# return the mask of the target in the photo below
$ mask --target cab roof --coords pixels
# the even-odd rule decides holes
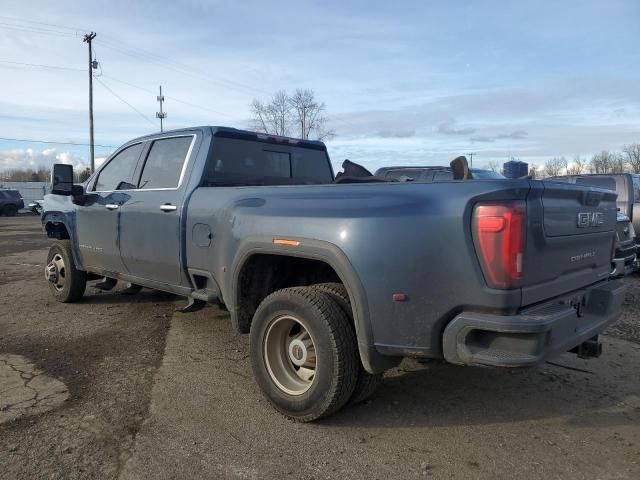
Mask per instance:
[[[325,144],[321,141],[297,139],[297,138],[281,136],[221,126],[197,126],[194,127],[170,130],[155,133],[133,139],[126,143],[149,140],[179,134],[189,133],[195,130],[210,130],[214,137],[233,138],[280,144],[285,144],[321,150],[326,150]]]

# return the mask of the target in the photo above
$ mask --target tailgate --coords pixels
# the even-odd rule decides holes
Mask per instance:
[[[522,304],[527,305],[575,290],[607,278],[611,270],[612,244],[616,226],[616,193],[609,190],[552,181],[533,182],[527,205],[529,219],[526,244],[523,261],[523,273]]]

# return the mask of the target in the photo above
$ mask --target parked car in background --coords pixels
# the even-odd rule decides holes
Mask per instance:
[[[34,214],[41,215],[43,208],[44,199],[40,200],[36,200],[30,203],[29,203],[28,207]]]
[[[250,357],[256,382],[277,410],[300,421],[311,421],[368,398],[381,382],[382,372],[397,365],[406,356],[442,359],[457,365],[528,367],[570,350],[584,357],[600,355],[599,333],[620,316],[625,287],[622,281],[609,278],[616,225],[616,197],[613,191],[528,179],[491,179],[479,181],[386,182],[370,175],[353,184],[350,176],[335,177],[324,143],[268,135],[222,127],[199,127],[151,135],[132,140],[117,150],[84,185],[74,185],[71,165],[54,165],[52,194],[45,197],[42,221],[48,236],[56,239],[49,251],[45,273],[52,296],[61,303],[81,300],[88,280],[105,277],[188,297],[187,312],[211,303],[225,305],[237,332],[251,334]],[[585,216],[593,221],[575,222]]]
[[[5,189],[0,189],[0,214],[7,216],[15,216],[18,212],[20,210],[24,208],[24,200],[20,194],[17,190]]]
[[[604,188],[612,188],[618,194],[617,201],[618,210],[627,216],[632,222],[636,235],[640,232],[640,174],[628,173],[611,173],[609,174],[594,174],[568,175],[552,177],[549,179],[558,181],[580,185],[589,185]],[[636,243],[640,242],[640,238],[636,237]]]
[[[453,180],[453,173],[451,168],[447,166],[394,166],[390,167],[382,167],[375,172],[375,176],[383,178],[394,179],[404,181],[411,181],[419,183],[428,183]],[[473,179],[504,179],[505,177],[499,173],[491,170],[472,168],[469,169]]]

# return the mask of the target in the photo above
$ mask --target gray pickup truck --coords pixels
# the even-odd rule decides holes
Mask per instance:
[[[190,299],[187,311],[212,302],[228,309],[234,327],[251,338],[250,356],[256,382],[277,410],[299,421],[310,421],[367,398],[381,381],[381,374],[407,356],[443,359],[454,364],[511,367],[531,366],[570,349],[584,357],[599,355],[598,334],[619,316],[624,288],[620,281],[609,279],[616,220],[616,193],[598,188],[523,179],[454,181],[436,183],[336,181],[324,143],[263,135],[225,127],[201,127],[141,137],[122,146],[83,185],[74,185],[71,166],[55,165],[52,177],[53,194],[45,197],[42,219],[47,235],[57,240],[50,249],[45,272],[53,296],[62,303],[81,300],[88,280],[106,277],[101,284],[123,280],[136,286],[172,292]]]

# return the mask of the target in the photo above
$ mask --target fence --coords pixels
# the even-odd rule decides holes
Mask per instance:
[[[18,190],[23,198],[25,205],[25,209],[28,209],[28,204],[36,200],[41,200],[46,194],[50,193],[50,184],[47,182],[0,182],[0,188],[11,189]]]

